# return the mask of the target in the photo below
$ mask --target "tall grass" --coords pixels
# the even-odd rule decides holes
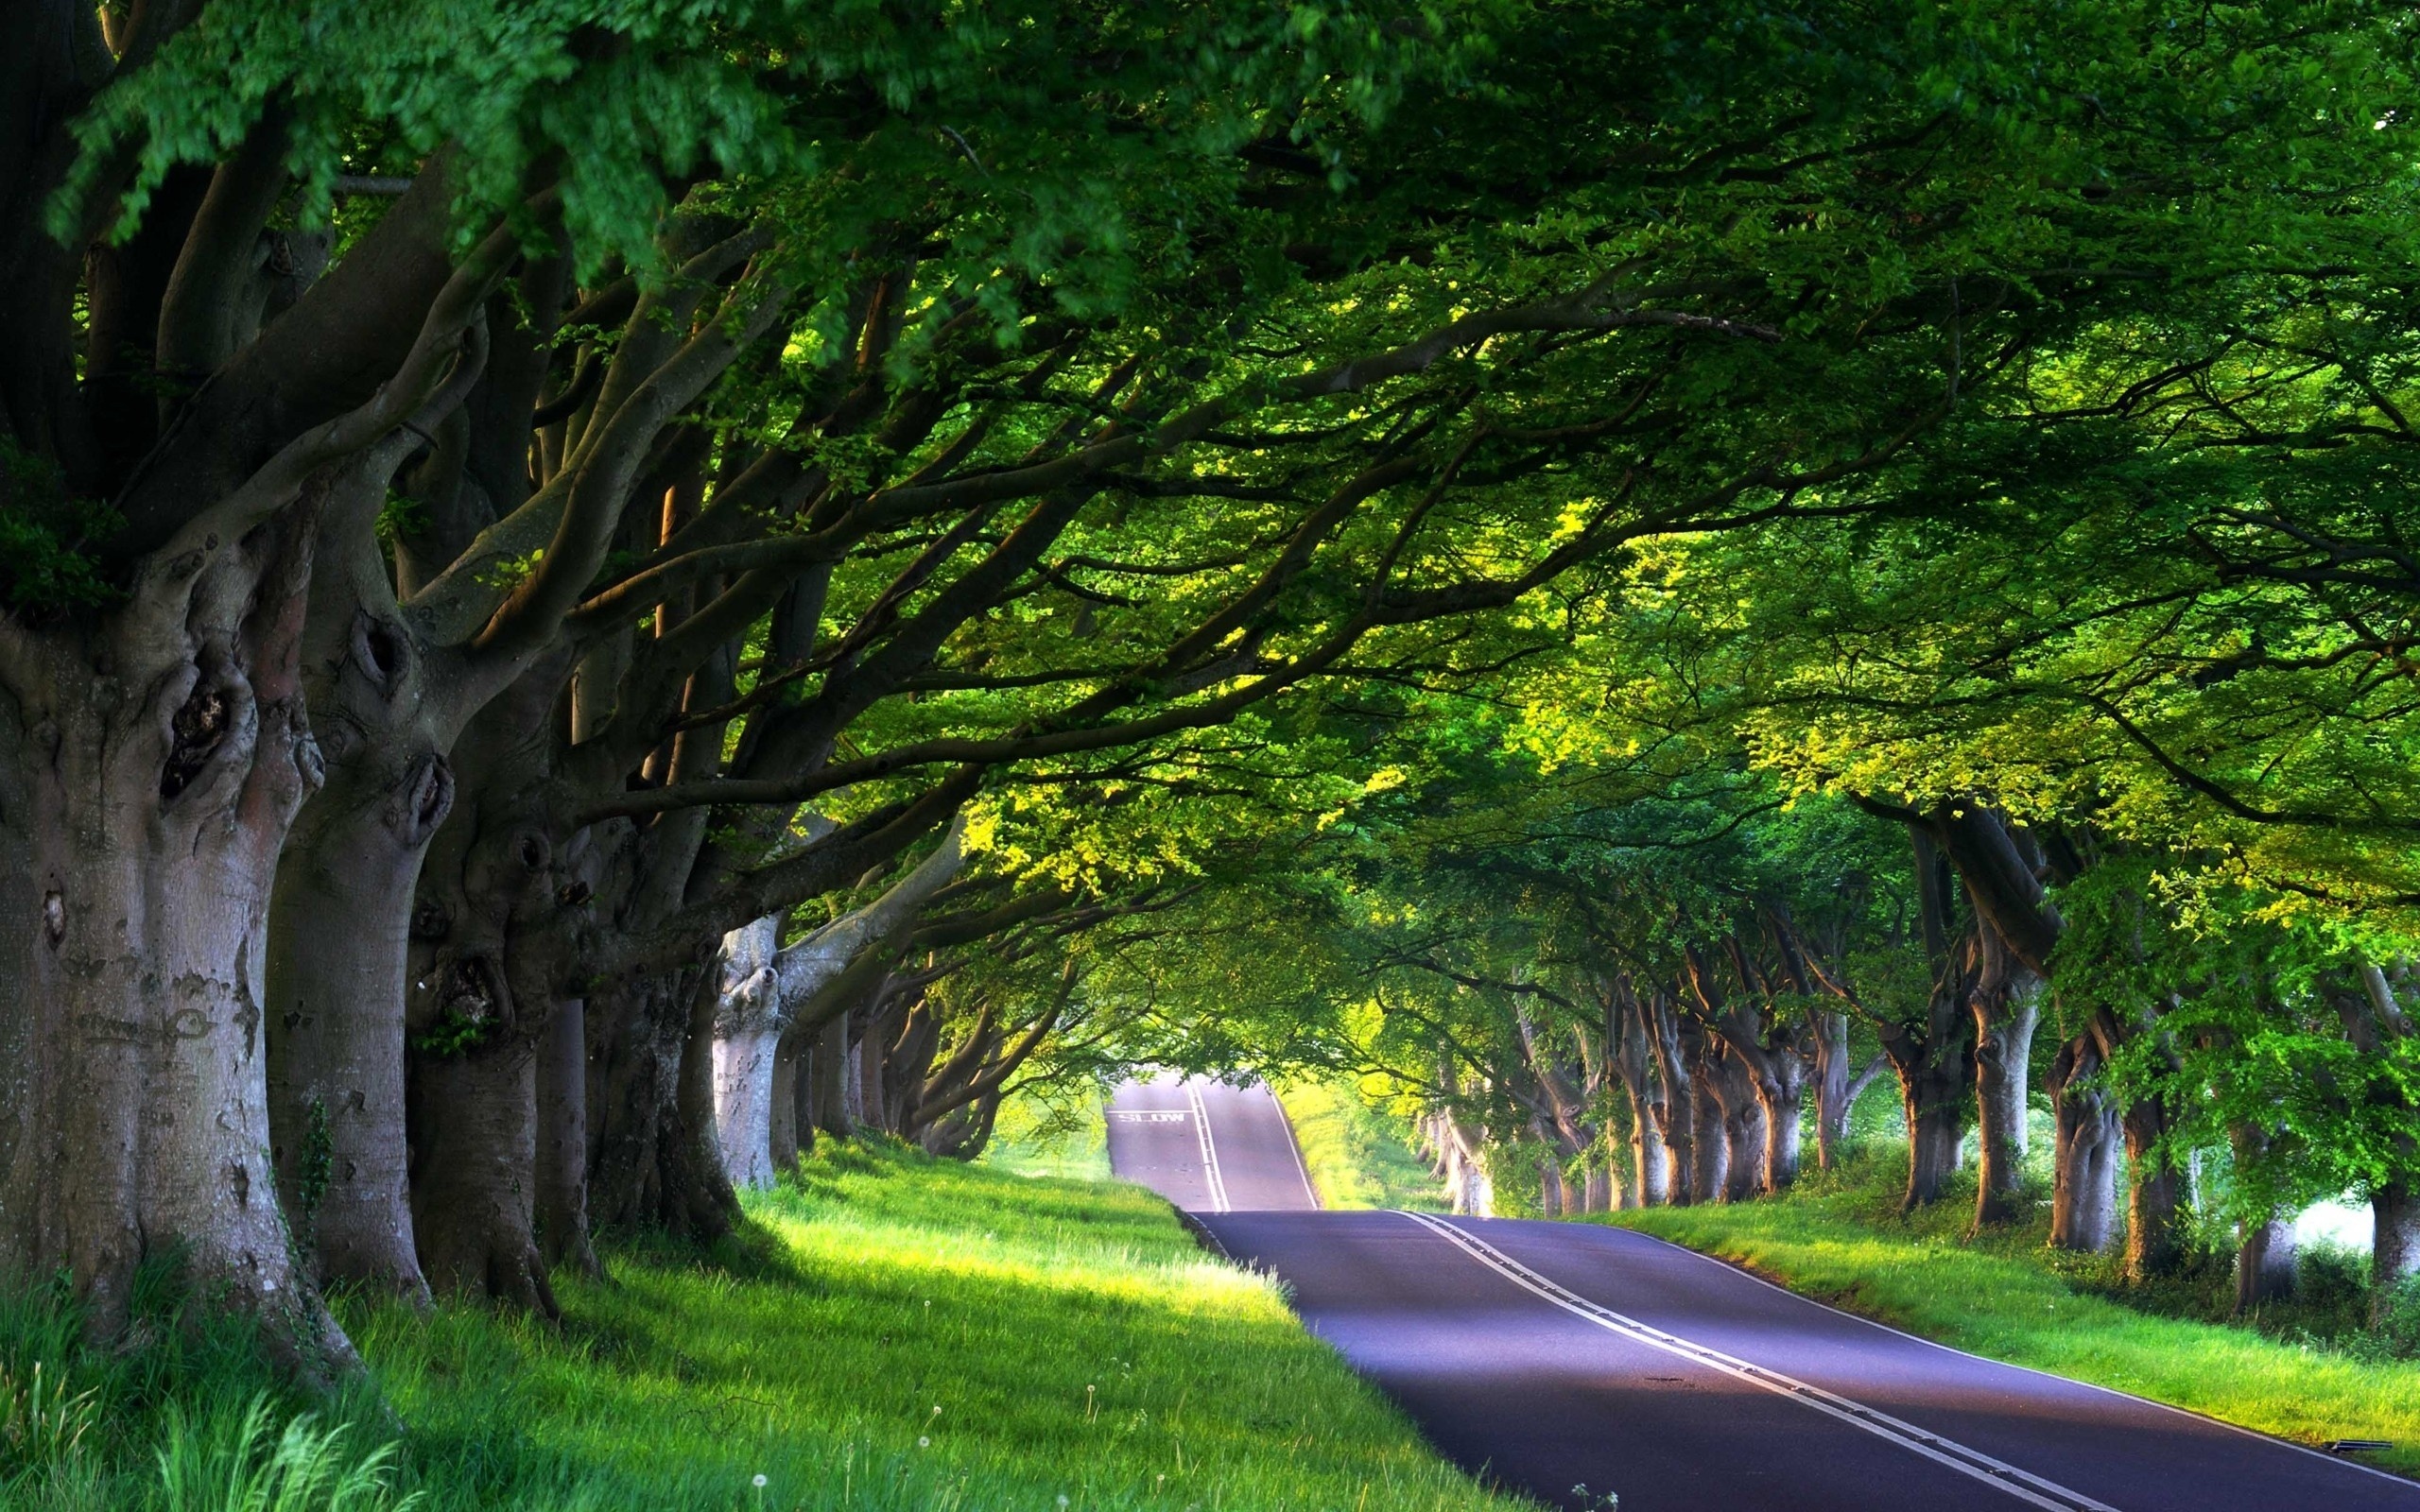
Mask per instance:
[[[1159,1201],[1132,1187],[1032,1178],[884,1147],[825,1151],[752,1205],[749,1228],[711,1254],[645,1240],[608,1245],[613,1284],[563,1283],[562,1327],[463,1306],[423,1314],[399,1305],[339,1304],[379,1389],[328,1404],[291,1397],[231,1332],[164,1291],[149,1302],[132,1349],[85,1349],[66,1300],[54,1288],[15,1289],[0,1304],[0,1365],[22,1382],[41,1364],[47,1422],[87,1415],[0,1483],[0,1506],[35,1512],[1068,1512],[1144,1508],[1179,1512],[1512,1512],[1429,1452],[1400,1416],[1298,1327],[1271,1281],[1203,1256]]]

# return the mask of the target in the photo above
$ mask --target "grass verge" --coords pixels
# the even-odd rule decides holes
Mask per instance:
[[[389,1409],[406,1424],[394,1490],[419,1494],[417,1512],[523,1507],[533,1512],[1061,1509],[1416,1509],[1420,1512],[1514,1512],[1430,1453],[1395,1412],[1297,1325],[1271,1282],[1204,1257],[1160,1202],[1136,1189],[1022,1177],[891,1148],[823,1153],[779,1189],[752,1199],[750,1230],[710,1257],[666,1246],[614,1246],[613,1285],[566,1284],[562,1329],[472,1309],[351,1308],[346,1317],[386,1396],[339,1406],[339,1470],[393,1440]],[[244,1412],[269,1383],[256,1364],[211,1332],[171,1329],[145,1351],[83,1350],[65,1309],[30,1293],[0,1319],[0,1361],[20,1391],[35,1361],[85,1402],[81,1440],[38,1462],[0,1463],[0,1505],[65,1512],[102,1508],[217,1512],[225,1499],[169,1500],[155,1457],[176,1423],[197,1466],[239,1438]],[[272,1396],[263,1463],[299,1403]],[[349,1503],[350,1512],[389,1512],[392,1493]],[[297,1501],[292,1512],[326,1512],[322,1497]]]
[[[1401,1123],[1371,1107],[1353,1085],[1300,1080],[1273,1088],[1292,1125],[1306,1166],[1324,1207],[1352,1210],[1389,1209],[1443,1211],[1448,1208],[1434,1172],[1404,1140]]]
[[[1893,1211],[1900,1168],[1877,1153],[1834,1177],[1813,1177],[1789,1195],[1722,1207],[1636,1210],[1589,1218],[1639,1229],[1745,1265],[1804,1295],[1974,1353],[2116,1388],[2308,1444],[2338,1438],[2388,1438],[2397,1447],[2363,1461],[2409,1475],[2420,1474],[2420,1363],[2361,1359],[2312,1341],[2273,1338],[2251,1328],[2149,1313],[2116,1291],[2108,1263],[2097,1257],[2061,1257],[2047,1251],[2044,1221],[1968,1240],[1965,1234],[1971,1204],[1950,1200],[1907,1218]],[[2176,1298],[2154,1296],[2142,1301],[2169,1306]]]

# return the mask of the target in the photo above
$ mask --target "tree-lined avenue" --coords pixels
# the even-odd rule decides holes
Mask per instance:
[[[1304,1321],[1398,1401],[1455,1462],[1555,1505],[1600,1508],[1611,1492],[1623,1512],[1903,1512],[2030,1506],[2093,1512],[2332,1512],[2338,1508],[2420,1509],[2420,1486],[2353,1463],[2132,1397],[1962,1353],[1794,1297],[1729,1266],[1641,1234],[1591,1225],[1438,1218],[1390,1211],[1253,1211],[1247,1194],[1303,1201],[1281,1113],[1264,1090],[1205,1086],[1199,1125],[1184,1084],[1171,1080],[1122,1087],[1110,1110],[1112,1166],[1185,1207],[1232,1257],[1282,1277]],[[1201,1151],[1215,1160],[1232,1200],[1213,1206]]]

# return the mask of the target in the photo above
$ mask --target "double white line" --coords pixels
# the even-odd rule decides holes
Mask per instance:
[[[1405,1211],[1404,1215],[1447,1239],[1477,1261],[1532,1294],[1607,1331],[1785,1397],[1988,1485],[2022,1502],[2054,1512],[2118,1512],[2104,1503],[1830,1391],[1662,1331],[1584,1298],[1463,1230],[1427,1214]]]
[[[1230,1212],[1231,1209],[1205,1106],[1197,1087],[1188,1078],[1185,1089],[1199,1141],[1212,1212]]]

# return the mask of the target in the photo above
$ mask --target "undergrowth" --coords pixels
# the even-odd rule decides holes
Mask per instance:
[[[10,1288],[0,1302],[0,1506],[35,1512],[915,1512],[1382,1508],[1426,1512],[1510,1512],[1519,1504],[1481,1490],[1423,1447],[1405,1420],[1294,1322],[1272,1282],[1203,1256],[1156,1198],[1124,1186],[1034,1179],[885,1146],[828,1150],[750,1203],[751,1224],[710,1254],[650,1240],[605,1245],[613,1283],[562,1282],[562,1326],[466,1306],[423,1314],[397,1304],[338,1303],[377,1389],[315,1403],[283,1386],[240,1329],[211,1321],[158,1278],[138,1302],[136,1329],[113,1348],[86,1347],[71,1302],[55,1287]]]

